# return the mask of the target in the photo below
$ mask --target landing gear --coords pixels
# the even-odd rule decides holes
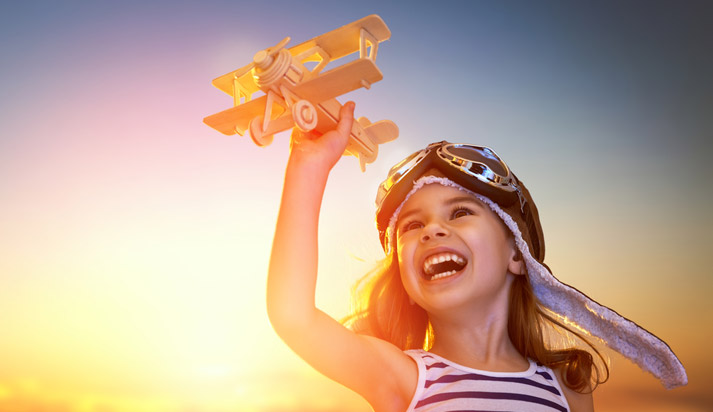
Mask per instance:
[[[259,146],[262,147],[270,145],[273,141],[274,135],[264,135],[262,130],[263,122],[263,116],[259,116],[252,119],[249,124],[249,129],[251,137],[254,143]]]
[[[311,132],[316,126],[318,121],[317,112],[313,104],[306,100],[298,100],[292,107],[292,115],[296,126],[303,132]]]

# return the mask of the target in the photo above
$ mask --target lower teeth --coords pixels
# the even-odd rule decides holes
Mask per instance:
[[[431,280],[434,280],[447,277],[456,274],[454,273],[458,273],[454,270],[452,270],[450,271],[437,274],[432,277],[431,276]]]

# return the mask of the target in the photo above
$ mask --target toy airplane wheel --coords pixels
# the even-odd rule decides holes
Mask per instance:
[[[272,134],[268,135],[264,135],[262,130],[263,118],[261,115],[252,119],[249,124],[250,135],[255,144],[261,147],[267,146],[271,144],[274,136]]]
[[[292,111],[293,119],[297,127],[304,132],[311,132],[317,125],[318,118],[316,110],[313,104],[306,100],[298,100],[292,107]]]

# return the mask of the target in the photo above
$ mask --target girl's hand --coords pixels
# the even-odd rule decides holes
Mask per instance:
[[[291,138],[291,151],[290,155],[291,159],[297,160],[301,163],[308,163],[312,165],[326,168],[326,172],[330,170],[342,156],[347,146],[352,125],[354,120],[353,116],[355,104],[350,101],[343,105],[340,111],[339,121],[335,129],[323,134],[315,131],[306,133],[294,127]]]

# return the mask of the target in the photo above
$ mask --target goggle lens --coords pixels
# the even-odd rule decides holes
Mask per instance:
[[[462,145],[450,145],[442,151],[453,155],[461,159],[481,163],[476,165],[482,170],[486,169],[482,166],[487,166],[493,173],[504,177],[509,175],[509,171],[502,161],[497,156],[493,151],[483,147],[479,147]]]
[[[494,151],[486,147],[457,144],[449,144],[441,146],[438,150],[438,156],[450,165],[475,178],[483,182],[509,192],[516,190],[510,170]]]
[[[378,190],[376,202],[379,207],[388,194],[392,187],[400,182],[404,175],[406,174],[422,161],[428,154],[430,151],[429,147],[426,149],[412,154],[392,167],[389,171],[387,179],[381,183]]]

